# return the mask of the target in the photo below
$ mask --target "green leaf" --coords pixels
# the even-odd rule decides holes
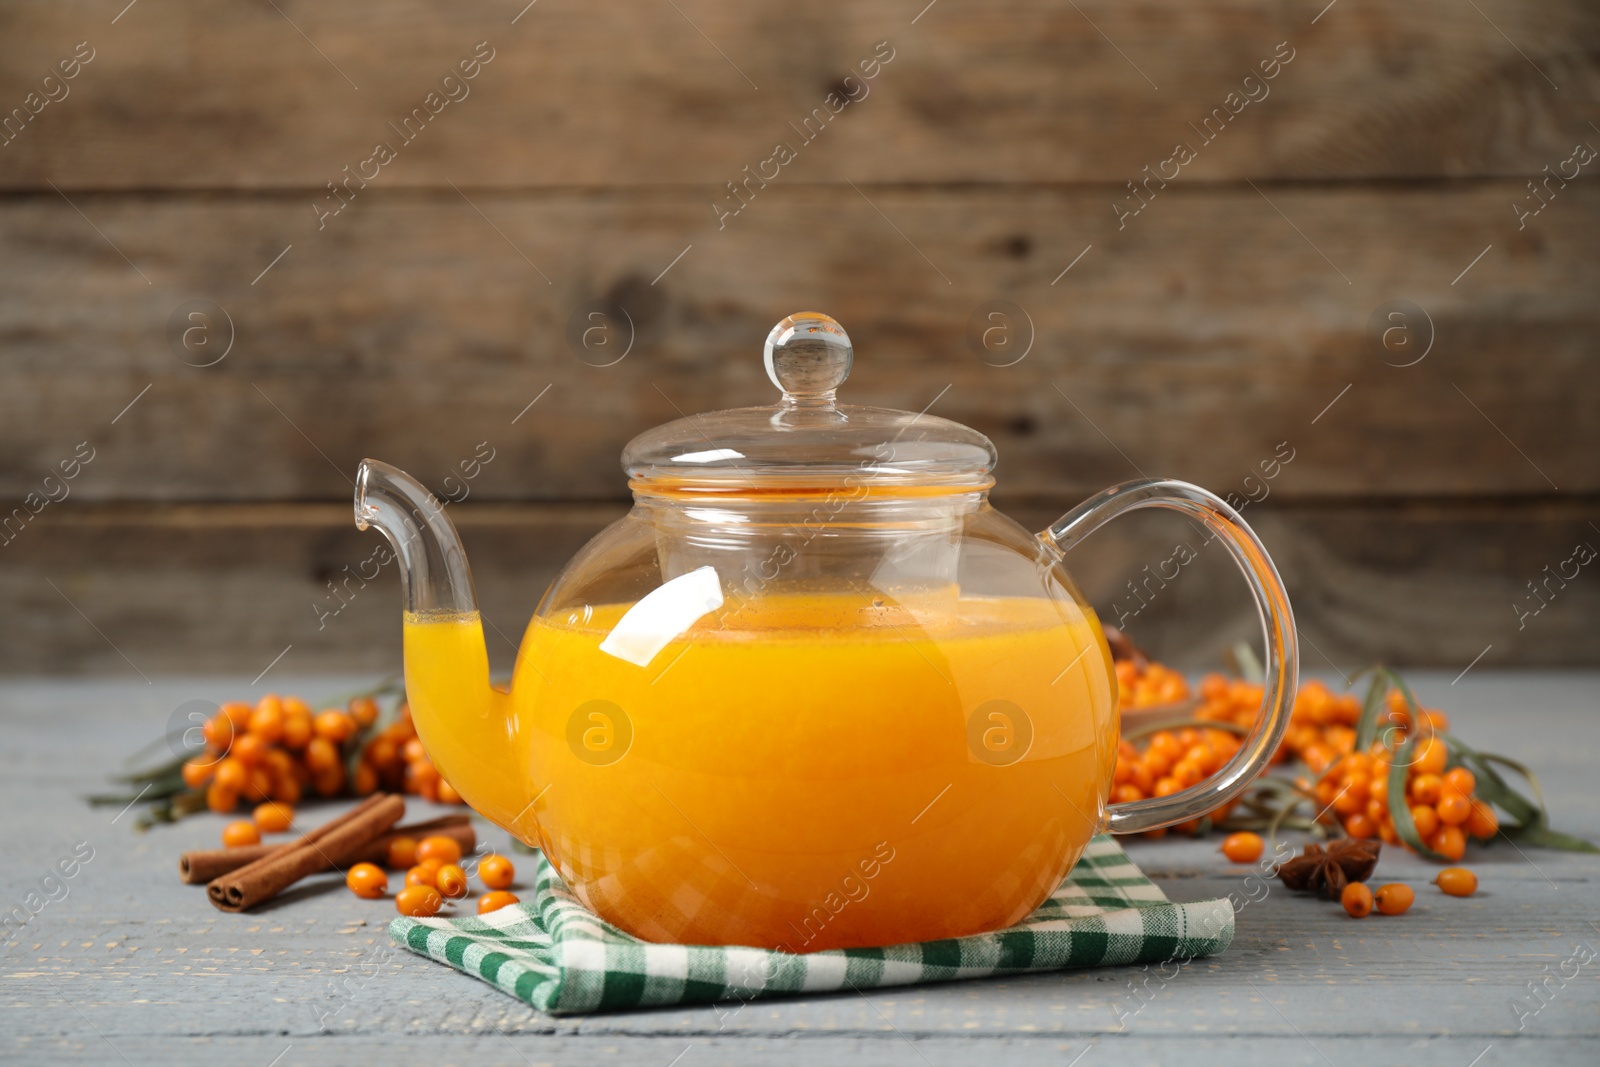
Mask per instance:
[[[1548,822],[1536,781],[1529,779],[1540,798],[1538,803],[1529,800],[1512,788],[1494,769],[1493,762],[1501,762],[1527,777],[1532,773],[1520,764],[1495,756],[1478,752],[1453,735],[1447,733],[1442,735],[1448,748],[1461,765],[1472,771],[1476,780],[1474,792],[1481,800],[1499,807],[1513,818],[1517,827],[1528,828],[1544,825]]]
[[[1265,677],[1265,672],[1251,645],[1244,642],[1240,642],[1231,647],[1230,654],[1239,677],[1245,681],[1255,684],[1263,684]]]
[[[1539,810],[1541,821],[1547,821],[1548,810],[1543,797],[1542,790],[1536,776],[1526,765],[1506,757],[1491,753],[1478,753],[1479,759],[1485,763],[1495,763],[1507,767],[1527,781],[1534,794],[1534,802]],[[1494,776],[1499,781],[1499,775]]]
[[[1381,669],[1374,670],[1363,705],[1362,711],[1357,723],[1354,750],[1358,752],[1365,752],[1370,746],[1375,736],[1379,717],[1383,709],[1389,686],[1389,680],[1387,672]]]
[[[1585,853],[1600,853],[1600,848],[1588,841],[1542,826],[1502,828],[1502,833],[1510,840],[1538,847]]]
[[[181,773],[181,769],[191,754],[179,756],[145,770],[110,776],[112,781],[124,784],[139,785],[149,782],[172,777]]]
[[[1406,788],[1410,754],[1415,743],[1414,739],[1406,739],[1396,752],[1389,771],[1388,788],[1388,807],[1397,834],[1405,844],[1426,857],[1442,862],[1449,862],[1449,858],[1427,846],[1418,832],[1406,801]]]

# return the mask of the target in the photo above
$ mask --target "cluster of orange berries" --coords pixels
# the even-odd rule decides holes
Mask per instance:
[[[1296,758],[1312,771],[1316,779],[1301,779],[1297,784],[1314,794],[1326,821],[1336,820],[1351,838],[1378,838],[1389,844],[1403,844],[1394,823],[1388,798],[1393,751],[1381,740],[1364,752],[1355,752],[1356,728],[1362,709],[1360,698],[1350,693],[1336,693],[1316,679],[1299,687],[1283,743],[1274,757],[1274,763]],[[1448,729],[1448,717],[1438,710],[1422,709],[1414,723],[1404,693],[1391,689],[1387,695],[1387,713],[1378,726],[1389,740],[1414,736],[1404,798],[1420,838],[1427,847],[1453,861],[1463,858],[1468,837],[1487,839],[1498,833],[1498,819],[1489,805],[1474,795],[1475,777],[1465,766],[1447,770],[1449,751],[1440,733]],[[1196,719],[1229,722],[1246,728],[1254,722],[1262,697],[1262,686],[1213,674],[1202,680]]]
[[[1469,769],[1460,766],[1447,770],[1447,749],[1442,739],[1431,733],[1419,739],[1406,772],[1406,804],[1419,838],[1428,848],[1454,862],[1464,857],[1468,837],[1486,840],[1495,836],[1500,826],[1491,807],[1474,795],[1475,777]],[[1355,838],[1377,837],[1389,844],[1403,844],[1393,822],[1389,792],[1392,754],[1376,743],[1368,753],[1350,753],[1339,760],[1315,783],[1316,800],[1326,813],[1323,818],[1336,817],[1348,835]]]
[[[459,842],[447,836],[430,836],[419,841],[401,836],[390,843],[385,865],[392,870],[405,870],[404,885],[395,895],[396,910],[401,914],[416,917],[428,917],[437,914],[447,900],[460,900],[470,895],[469,874],[462,865],[462,851]],[[477,863],[477,875],[488,891],[479,897],[477,908],[478,914],[485,914],[519,902],[519,898],[508,890],[515,880],[514,866],[508,858],[491,853]],[[346,875],[347,885],[355,895],[364,899],[382,899],[388,892],[388,873],[376,864],[364,862],[353,865]]]
[[[1153,734],[1142,753],[1131,741],[1120,740],[1114,773],[1111,801],[1121,803],[1168,795],[1196,784],[1217,771],[1232,758],[1241,745],[1240,739],[1225,730],[1187,727],[1176,731],[1164,730]],[[1197,833],[1201,822],[1194,820],[1173,827],[1180,832]],[[1209,814],[1217,820],[1224,819],[1234,806],[1230,803]],[[1167,833],[1163,830],[1148,831],[1146,836],[1159,837]]]
[[[438,772],[417,735],[407,704],[401,704],[396,720],[379,731],[364,746],[353,776],[352,791],[364,797],[379,788],[420,796],[431,802],[452,805],[464,804],[461,796]]]
[[[1319,759],[1323,767],[1333,757],[1323,755],[1344,745],[1346,751],[1353,746],[1355,735],[1354,724],[1359,719],[1361,704],[1353,695],[1333,693],[1323,682],[1313,680],[1302,685],[1297,691],[1284,741],[1272,759],[1272,763],[1281,763],[1293,756],[1309,763]],[[1200,720],[1225,723],[1248,729],[1256,719],[1264,694],[1263,685],[1213,673],[1205,676],[1199,685],[1200,702],[1193,717]]]
[[[1156,662],[1139,659],[1119,659],[1114,662],[1121,708],[1141,708],[1182,702],[1190,698],[1189,685],[1183,675]]]
[[[461,804],[461,796],[440,777],[418,739],[406,706],[402,705],[399,717],[362,745],[362,737],[376,725],[380,709],[372,697],[354,697],[344,709],[330,708],[316,713],[299,697],[267,694],[254,704],[227,702],[201,727],[206,749],[185,762],[181,770],[183,783],[192,790],[204,789],[207,806],[216,813],[234,812],[241,802],[271,802],[291,808],[310,792],[326,798],[343,794],[369,795],[381,787],[423,796],[432,802]],[[352,770],[349,758],[358,747],[361,753]]]
[[[375,722],[380,712],[375,701],[364,697],[351,700],[346,709],[328,709],[316,714],[302,699],[266,694],[254,706],[244,702],[227,702],[202,726],[206,750],[185,762],[182,769],[183,782],[191,789],[205,788],[208,808],[220,813],[235,811],[241,799],[253,802],[272,801],[292,807],[310,790],[321,796],[335,796],[345,791],[347,780],[344,747]]]

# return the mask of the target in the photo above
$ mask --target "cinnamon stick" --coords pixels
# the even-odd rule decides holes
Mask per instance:
[[[352,862],[386,863],[389,845],[397,837],[412,837],[419,841],[427,836],[443,836],[451,838],[461,845],[463,854],[470,854],[476,849],[476,839],[469,815],[463,813],[448,815],[418,823],[398,826],[377,838],[351,858]],[[180,879],[186,884],[204,884],[268,855],[284,845],[278,843],[227,848],[189,851],[182,854],[179,860]]]
[[[264,902],[305,876],[350,862],[350,857],[392,828],[404,814],[404,800],[395,794],[374,794],[351,810],[291,843],[283,845],[267,855],[210,882],[207,887],[208,897],[220,911],[239,912]]]

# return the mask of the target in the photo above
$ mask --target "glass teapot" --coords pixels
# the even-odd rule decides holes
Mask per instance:
[[[783,395],[776,405],[687,417],[638,435],[622,455],[635,505],[579,552],[544,595],[524,633],[508,693],[491,688],[485,642],[464,550],[442,505],[416,479],[373,459],[359,466],[355,523],[385,533],[401,561],[406,689],[417,732],[439,770],[475,810],[543,852],[570,889],[601,918],[645,940],[758,946],[798,952],[956,937],[1017,923],[1058,887],[1094,833],[1145,831],[1194,818],[1236,797],[1263,768],[1284,734],[1298,666],[1291,607],[1267,551],[1234,510],[1215,495],[1185,482],[1141,479],[1102,491],[1035,536],[994,509],[987,499],[997,454],[983,434],[936,416],[836,403],[853,358],[846,332],[828,316],[800,313],[778,323],[765,342],[765,369]],[[1108,805],[1119,738],[1117,683],[1101,625],[1062,565],[1063,553],[1113,517],[1146,506],[1175,509],[1204,524],[1229,550],[1248,581],[1262,619],[1267,653],[1263,711],[1236,755],[1209,779],[1167,796]]]

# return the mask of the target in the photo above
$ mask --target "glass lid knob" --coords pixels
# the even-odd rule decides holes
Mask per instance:
[[[773,327],[766,340],[764,351],[764,363],[769,379],[784,393],[783,406],[833,406],[836,389],[850,374],[854,350],[845,331],[834,319],[821,313],[803,312],[788,316]]]

